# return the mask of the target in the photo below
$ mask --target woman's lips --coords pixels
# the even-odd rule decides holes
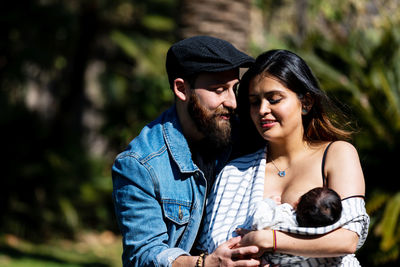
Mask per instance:
[[[264,128],[270,128],[274,126],[277,122],[276,120],[263,119],[262,121],[261,119],[261,127]]]

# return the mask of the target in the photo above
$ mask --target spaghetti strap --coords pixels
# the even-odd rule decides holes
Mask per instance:
[[[322,160],[321,170],[322,172],[323,186],[326,186],[327,181],[326,180],[324,169],[325,169],[325,161],[327,153],[327,152],[329,148],[333,142],[332,142],[330,143],[329,143],[325,149]]]

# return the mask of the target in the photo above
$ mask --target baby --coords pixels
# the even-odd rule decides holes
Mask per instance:
[[[243,228],[249,228],[250,225],[252,230],[257,230],[282,226],[318,227],[327,226],[335,223],[340,219],[342,210],[342,205],[340,197],[335,191],[326,187],[318,187],[309,191],[301,196],[297,204],[294,208],[289,203],[278,204],[273,199],[267,198],[251,207],[250,215],[246,221]]]
[[[306,227],[318,227],[325,226],[333,224],[339,220],[341,216],[342,209],[342,205],[340,196],[333,190],[326,187],[318,187],[309,191],[305,194],[301,196],[296,208],[296,219],[299,226]]]
[[[289,203],[279,204],[281,199],[275,199],[267,198],[257,203],[250,208],[250,215],[242,227],[235,230],[236,234],[243,235],[251,230],[258,230],[271,228],[274,229],[284,226],[308,227],[321,227],[331,225],[338,221],[341,217],[342,209],[342,203],[339,195],[333,190],[326,187],[318,187],[309,191],[301,196],[297,204],[294,208]],[[262,258],[262,263],[279,264],[279,266],[291,266],[296,263],[303,262],[306,258],[301,256],[292,256],[280,254],[275,254],[265,253]]]

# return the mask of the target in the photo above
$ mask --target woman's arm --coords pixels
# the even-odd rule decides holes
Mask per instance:
[[[316,236],[292,235],[282,232],[276,232],[276,251],[282,253],[311,257],[332,257],[341,256],[347,254],[351,254],[355,253],[359,237],[356,233],[342,228],[336,230],[324,235]]]
[[[277,231],[275,232],[276,236],[276,248],[275,252],[308,257],[331,257],[342,256],[342,255],[355,253],[358,240],[358,235],[351,231],[340,228],[325,235],[315,235],[311,236],[295,235]],[[257,245],[260,249],[260,254],[267,252],[271,252],[273,248],[273,241],[272,243],[273,235],[272,230],[261,230],[250,232],[244,236],[239,244],[241,246]]]
[[[340,195],[342,199],[353,196],[365,196],[365,182],[358,154],[354,146],[347,142],[342,141],[338,141],[333,143],[329,149],[326,157],[325,174],[327,178],[327,183],[328,187],[336,191]]]

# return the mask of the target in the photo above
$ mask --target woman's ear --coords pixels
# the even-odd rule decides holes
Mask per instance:
[[[301,95],[300,99],[302,104],[302,115],[307,115],[311,109],[314,103],[314,99],[312,98],[311,94],[307,92],[305,95]]]
[[[173,90],[175,95],[182,101],[186,101],[189,97],[189,91],[190,89],[183,79],[179,78],[178,78],[174,80],[174,86]]]

